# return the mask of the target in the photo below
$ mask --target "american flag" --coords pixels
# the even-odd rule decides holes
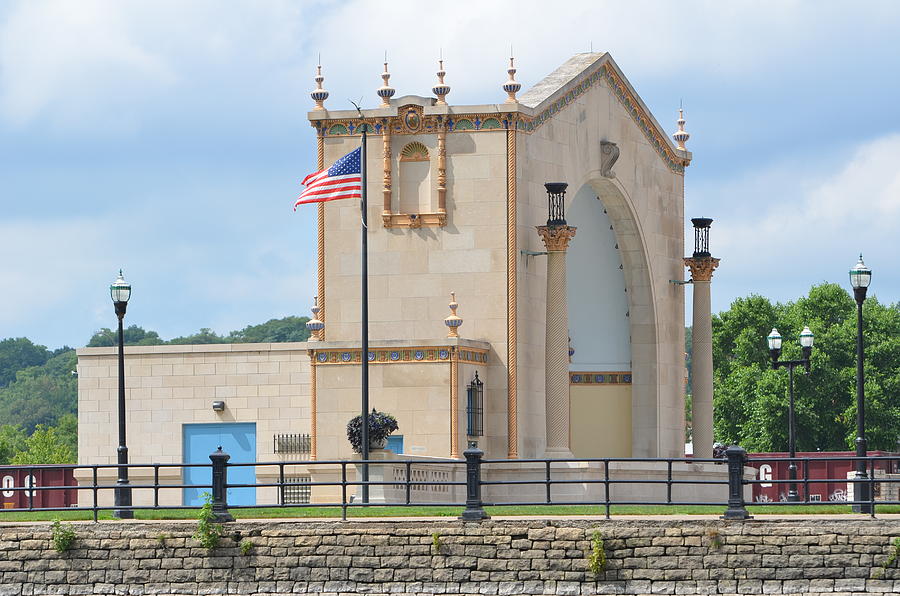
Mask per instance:
[[[361,198],[361,148],[357,148],[335,162],[331,167],[309,175],[301,182],[306,187],[299,197],[294,206],[295,211],[298,205],[304,204],[351,198]]]

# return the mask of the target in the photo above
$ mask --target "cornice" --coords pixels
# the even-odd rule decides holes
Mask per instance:
[[[320,135],[327,137],[360,136],[359,126],[363,123],[369,124],[368,134],[382,135],[387,126],[391,134],[432,134],[442,127],[448,133],[493,131],[511,129],[531,134],[571,104],[584,93],[601,83],[607,86],[669,169],[682,175],[692,159],[692,152],[677,149],[622,73],[608,53],[601,57],[533,108],[520,103],[492,104],[464,106],[433,105],[434,99],[406,96],[392,101],[391,107],[362,110],[362,119],[358,112],[349,110],[332,111],[317,110],[307,113],[310,123]]]

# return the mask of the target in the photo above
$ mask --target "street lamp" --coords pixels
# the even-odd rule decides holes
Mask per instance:
[[[872,507],[870,503],[862,503],[870,499],[866,468],[867,446],[865,435],[864,382],[863,323],[863,305],[871,279],[872,271],[864,264],[862,254],[860,254],[859,261],[849,272],[850,280],[857,306],[857,376],[856,380],[857,406],[857,436],[855,440],[857,458],[856,463],[854,494],[854,500],[861,503],[852,506],[853,511],[861,513],[872,513]]]
[[[132,504],[132,496],[128,478],[128,450],[126,444],[126,415],[125,392],[124,353],[124,340],[123,321],[131,291],[131,285],[126,282],[120,269],[117,279],[110,286],[110,292],[118,320],[118,410],[119,444],[117,451],[118,459],[118,471],[117,486],[115,490],[115,506],[130,509],[115,509],[114,517],[122,519],[131,519],[135,516],[130,508]]]
[[[789,437],[789,477],[790,481],[788,493],[788,501],[795,502],[800,501],[797,489],[797,467],[794,458],[796,457],[795,442],[796,433],[795,421],[794,393],[793,389],[794,370],[795,366],[803,366],[808,375],[810,370],[810,358],[815,337],[807,325],[799,336],[802,357],[798,360],[778,361],[782,347],[782,337],[776,328],[773,328],[767,339],[769,349],[772,361],[772,367],[776,370],[781,367],[786,367],[789,371],[789,419],[788,423]]]

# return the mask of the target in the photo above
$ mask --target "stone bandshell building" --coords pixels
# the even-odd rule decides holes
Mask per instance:
[[[328,110],[320,69],[309,119],[316,132],[319,170],[359,146],[363,128],[367,133],[370,405],[398,417],[400,441],[388,446],[407,455],[457,458],[473,440],[492,458],[531,458],[572,453],[576,457],[679,457],[683,455],[684,335],[684,291],[670,281],[684,278],[684,172],[692,157],[681,142],[673,144],[607,52],[576,55],[524,94],[520,92],[511,60],[504,103],[469,106],[448,105],[449,88],[441,65],[433,97],[395,96],[385,64],[379,107],[357,111]],[[324,325],[307,343],[126,347],[128,440],[131,462],[179,463],[210,451],[228,435],[251,462],[293,458],[278,451],[278,435],[309,434],[309,458],[331,460],[351,457],[345,423],[360,411],[360,217],[358,200],[343,200],[299,208],[318,219],[318,315]],[[79,456],[81,463],[116,463],[116,351],[112,348],[79,349]],[[536,229],[549,224],[546,182],[565,182],[563,244]],[[482,412],[474,412],[469,395],[476,373],[483,384]],[[452,291],[462,325],[445,326]],[[224,410],[213,411],[212,401],[224,401]],[[175,484],[181,470],[167,471]]]

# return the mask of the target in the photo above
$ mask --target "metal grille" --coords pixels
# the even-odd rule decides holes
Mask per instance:
[[[474,380],[467,386],[467,436],[483,436],[483,382],[479,379],[476,371]]]
[[[302,476],[298,477],[289,477],[285,478],[285,483],[282,488],[283,492],[283,504],[308,504],[310,501],[311,488],[309,484],[311,480],[311,476]],[[304,485],[299,485],[302,483],[307,483]]]
[[[277,454],[288,454],[306,456],[299,459],[307,459],[311,451],[311,440],[309,434],[276,434],[274,437],[274,452]]]

